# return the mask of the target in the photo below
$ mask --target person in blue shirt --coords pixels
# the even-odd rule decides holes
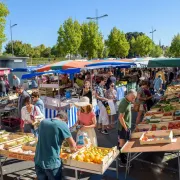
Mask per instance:
[[[161,75],[160,75],[154,80],[153,85],[154,83],[154,91],[158,93],[161,91],[159,90],[162,90],[163,81],[161,77]]]
[[[34,161],[35,161],[35,167],[37,178],[39,180],[43,180],[47,179],[54,180],[62,180],[62,165],[60,157],[60,152],[63,141],[66,140],[69,144],[71,151],[75,151],[76,149],[76,144],[72,137],[72,136],[68,127],[66,123],[67,121],[67,115],[64,111],[60,111],[54,119],[48,119],[44,120],[40,123],[39,130],[39,135],[37,144],[36,149]]]
[[[34,103],[34,105],[38,106],[42,114],[45,115],[45,108],[44,103],[40,98],[39,92],[35,92],[37,91],[33,92],[31,97]]]

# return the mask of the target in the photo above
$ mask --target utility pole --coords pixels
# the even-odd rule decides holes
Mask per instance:
[[[10,28],[11,40],[12,52],[12,56],[14,56],[13,42],[12,29],[14,27],[18,25],[16,24],[11,25],[11,20],[10,22]]]
[[[98,9],[96,9],[96,16],[94,17],[87,17],[86,19],[92,20],[96,20],[97,26],[98,24],[98,20],[100,19],[108,16],[108,14],[103,14],[105,15],[98,16]]]
[[[154,30],[152,26],[152,30],[150,33],[152,34],[152,43],[153,41],[153,35],[155,31],[156,33],[156,29],[155,28]]]

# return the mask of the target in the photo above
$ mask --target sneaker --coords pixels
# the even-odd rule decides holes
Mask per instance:
[[[106,130],[102,130],[101,133],[107,135],[109,134],[107,130],[105,129]]]
[[[98,131],[101,132],[103,130],[100,128],[98,128]]]

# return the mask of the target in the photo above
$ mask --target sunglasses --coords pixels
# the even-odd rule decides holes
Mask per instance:
[[[111,85],[111,87],[114,87],[114,85]]]

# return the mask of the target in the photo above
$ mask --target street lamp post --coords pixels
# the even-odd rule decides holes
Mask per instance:
[[[103,14],[105,15],[98,16],[98,10],[96,10],[96,16],[94,17],[87,17],[86,19],[92,20],[96,20],[97,25],[98,23],[99,18],[100,19],[108,16],[108,14]]]
[[[10,22],[10,26],[11,40],[12,52],[12,56],[14,56],[13,43],[12,32],[12,28],[18,25],[16,24],[11,25],[11,20]]]
[[[150,33],[152,34],[152,43],[153,41],[153,35],[155,31],[156,33],[156,29],[155,28],[154,30],[152,26],[152,30]]]

